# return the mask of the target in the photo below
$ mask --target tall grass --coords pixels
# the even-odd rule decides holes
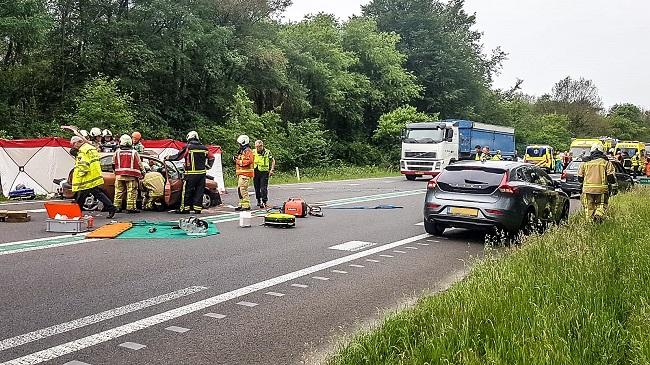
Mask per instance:
[[[325,168],[310,168],[300,169],[300,180],[298,180],[295,171],[286,171],[276,172],[270,179],[269,184],[274,185],[302,182],[329,181],[337,180],[379,177],[399,176],[399,170],[375,166],[358,166],[336,165]],[[224,178],[226,187],[237,187],[237,180],[232,170],[228,170],[224,172]]]
[[[650,214],[650,190],[639,188],[630,193],[612,198],[606,222],[600,225],[589,224],[581,215],[573,217],[567,225],[553,229],[544,235],[529,238],[523,245],[505,252],[495,251],[477,263],[468,277],[445,292],[421,299],[415,307],[390,316],[376,329],[359,335],[330,358],[329,364],[617,364],[650,364],[650,225],[645,223]]]

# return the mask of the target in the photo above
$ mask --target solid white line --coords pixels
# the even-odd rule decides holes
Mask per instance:
[[[65,200],[53,200],[39,201],[41,200],[35,201],[30,200],[28,201],[21,201],[4,203],[0,204],[0,210],[1,210],[3,206],[21,205],[32,204],[43,204],[47,202],[65,202]]]
[[[71,245],[75,245],[83,243],[96,242],[104,240],[102,239],[85,239],[81,240],[59,243],[55,243],[48,245],[29,247],[21,249],[0,252],[0,256],[25,252],[46,249],[50,248],[66,246]]]
[[[87,234],[85,233],[79,233],[81,234],[74,235],[70,234],[54,236],[27,240],[19,241],[12,242],[0,243],[0,246],[16,245],[28,243],[39,242],[50,240],[56,240],[65,238],[76,237],[83,237]]]
[[[207,287],[198,286],[194,286],[158,296],[120,307],[67,322],[48,327],[43,329],[17,336],[0,341],[0,351],[2,351],[45,338],[97,323],[149,307],[193,294],[208,289]]]
[[[208,298],[173,309],[133,322],[46,349],[5,362],[0,365],[30,365],[42,363],[102,343],[113,340],[122,336],[172,320],[188,314],[203,310],[209,307],[293,280],[327,269],[404,245],[415,242],[430,236],[427,234],[423,234],[373,248],[302,269]]]

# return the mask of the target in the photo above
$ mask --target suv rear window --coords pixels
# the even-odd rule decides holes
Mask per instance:
[[[541,157],[545,155],[546,153],[546,148],[535,148],[529,147],[528,149],[527,147],[526,154],[527,154],[531,157]]]
[[[502,169],[482,167],[448,166],[441,174],[437,181],[439,188],[444,191],[464,193],[485,194],[491,194],[498,188],[506,171]]]

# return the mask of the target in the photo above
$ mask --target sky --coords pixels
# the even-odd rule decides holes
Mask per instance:
[[[539,96],[549,92],[555,83],[567,76],[574,78],[583,77],[594,81],[606,107],[623,102],[631,102],[650,110],[650,13],[650,1],[638,0],[466,0],[465,7],[468,12],[477,14],[476,29],[484,33],[485,53],[499,46],[509,55],[494,83],[495,88],[507,89],[514,85],[518,78],[524,80],[522,90],[526,93]],[[293,0],[293,4],[285,13],[286,20],[300,20],[306,14],[322,12],[332,13],[343,19],[360,12],[361,6],[370,0]]]

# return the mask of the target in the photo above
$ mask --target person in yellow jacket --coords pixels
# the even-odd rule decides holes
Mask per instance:
[[[495,155],[490,159],[493,161],[502,161],[503,159],[502,155],[500,150],[497,150]]]
[[[236,174],[238,178],[238,191],[240,200],[239,205],[234,211],[247,211],[251,209],[250,198],[248,190],[249,189],[250,181],[254,176],[254,161],[255,163],[254,155],[250,147],[250,140],[248,136],[244,135],[240,135],[237,139],[240,148],[237,154],[234,158],[234,162],[236,166]]]
[[[164,196],[165,180],[161,172],[153,171],[149,165],[145,163],[144,166],[145,173],[141,182],[143,195],[143,200],[142,205],[144,210],[161,210],[164,205]]]
[[[72,182],[72,190],[76,195],[76,201],[82,209],[88,195],[92,195],[103,204],[104,210],[108,212],[108,217],[112,218],[115,214],[117,210],[102,188],[104,182],[101,169],[100,160],[100,156],[97,149],[78,136],[73,136],[70,141],[72,148],[78,151],[76,156]]]
[[[632,170],[632,174],[635,178],[640,173],[641,169],[640,170],[641,162],[641,157],[639,152],[637,151],[635,155],[631,157]]]
[[[587,219],[596,222],[601,222],[604,218],[609,196],[609,185],[616,185],[616,180],[615,169],[612,163],[604,153],[602,144],[594,144],[591,148],[591,155],[585,158],[578,171],[578,179],[582,184],[582,194],[581,199]]]
[[[254,180],[253,180],[258,206],[260,208],[266,208],[268,200],[268,191],[269,177],[273,175],[276,162],[270,150],[265,148],[263,141],[257,140],[255,143],[255,149],[253,150],[254,156]]]

